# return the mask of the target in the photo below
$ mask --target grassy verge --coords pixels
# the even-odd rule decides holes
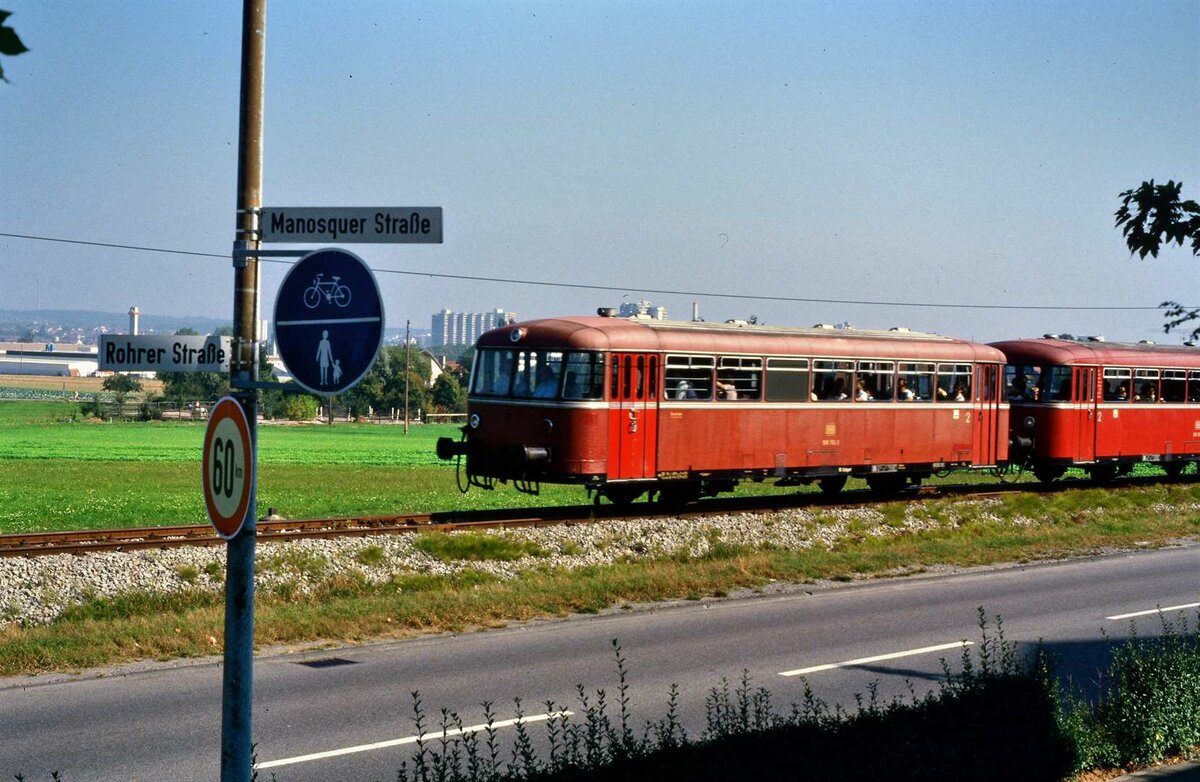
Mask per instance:
[[[700,549],[631,554],[606,564],[569,569],[548,567],[536,542],[487,542],[485,535],[433,536],[414,547],[440,560],[459,564],[448,576],[397,570],[384,579],[367,579],[364,569],[387,564],[380,547],[362,547],[352,568],[327,568],[324,560],[308,562],[260,546],[259,570],[289,573],[258,593],[255,640],[259,645],[323,640],[348,641],[485,627],[532,618],[594,612],[623,603],[726,595],[736,589],[756,589],[772,582],[796,582],[918,572],[939,565],[967,566],[1055,557],[1113,547],[1151,546],[1200,533],[1199,487],[1163,486],[1113,494],[1097,490],[1066,492],[1046,497],[1022,496],[970,502],[896,503],[846,516],[842,510],[804,518],[799,522],[819,544],[790,545],[782,539],[783,524],[763,519],[765,544],[724,540],[715,526]],[[131,594],[86,600],[47,626],[0,626],[0,675],[83,668],[136,659],[208,655],[222,644],[223,606],[218,592],[220,571],[192,572],[178,574],[193,587],[171,595]],[[480,565],[520,562],[519,576],[501,578]]]

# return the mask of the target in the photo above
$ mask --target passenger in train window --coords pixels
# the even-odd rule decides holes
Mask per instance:
[[[874,398],[872,394],[868,391],[862,378],[858,378],[856,382],[856,388],[855,397],[856,401],[872,401]]]
[[[676,386],[674,397],[676,399],[696,399],[696,394],[687,380],[680,380]]]
[[[733,400],[737,399],[737,393],[736,386],[732,383],[726,382],[719,377],[716,379],[716,391],[718,399],[729,400]]]
[[[915,397],[915,393],[910,389],[906,378],[901,377],[898,381],[897,392],[897,399],[901,401],[913,401]]]
[[[957,401],[959,402],[966,401],[966,389],[964,384],[960,381],[954,385],[954,392],[953,401]]]
[[[845,390],[846,383],[844,377],[838,376],[835,381],[831,398],[837,400],[845,400],[849,398]]]

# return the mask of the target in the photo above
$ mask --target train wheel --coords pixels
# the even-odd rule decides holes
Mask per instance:
[[[1039,482],[1044,483],[1049,483],[1061,477],[1065,472],[1065,468],[1060,466],[1046,465],[1038,465],[1033,468],[1034,475]]]
[[[1167,476],[1174,478],[1180,477],[1187,465],[1187,462],[1181,461],[1165,462],[1161,465]]]
[[[1097,483],[1104,484],[1109,483],[1114,480],[1118,473],[1118,466],[1114,464],[1107,464],[1103,465],[1096,465],[1090,469],[1090,475],[1093,481]]]
[[[817,481],[822,495],[831,496],[838,494],[845,486],[848,479],[848,475],[835,475],[821,478]]]
[[[874,493],[885,496],[890,496],[898,494],[907,486],[907,476],[902,474],[894,473],[887,473],[883,474],[867,475],[866,480],[868,486]]]
[[[602,491],[604,496],[614,505],[623,506],[630,504],[644,493],[644,488],[636,485],[622,484],[618,484],[605,487]]]

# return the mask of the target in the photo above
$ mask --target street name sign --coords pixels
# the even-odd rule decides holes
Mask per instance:
[[[305,243],[309,244],[340,243],[443,243],[442,207],[263,207],[260,216],[260,240],[265,243]]]
[[[204,371],[223,372],[229,369],[231,338],[214,336],[105,335],[101,335],[98,357],[99,370],[109,371],[199,372]]]
[[[219,536],[226,540],[234,538],[241,529],[249,512],[253,486],[255,456],[252,451],[248,420],[240,403],[232,397],[223,397],[215,406],[210,416],[203,443],[202,476],[205,502],[210,519]]]
[[[381,297],[373,273],[359,257],[345,250],[326,248],[307,253],[289,270],[281,284],[274,308],[274,331],[280,356],[295,381],[309,392],[324,396],[332,396],[353,387],[372,367],[382,344],[384,315]]]

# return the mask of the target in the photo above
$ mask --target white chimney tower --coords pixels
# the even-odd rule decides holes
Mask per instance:
[[[135,304],[129,311],[129,334],[134,335],[139,335],[139,327],[140,311]]]

